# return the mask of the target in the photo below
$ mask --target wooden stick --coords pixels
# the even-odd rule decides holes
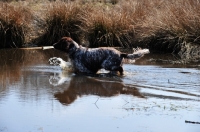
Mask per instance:
[[[43,50],[55,48],[52,46],[43,46],[42,48]]]
[[[41,47],[34,47],[22,48],[19,49],[27,49],[29,50],[30,49],[42,49],[43,50],[55,48],[52,46],[43,46]]]
[[[18,48],[21,49],[29,49],[27,50],[32,49],[44,49],[41,47],[29,47],[25,48]]]

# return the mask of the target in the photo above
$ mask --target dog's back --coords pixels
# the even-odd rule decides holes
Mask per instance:
[[[71,58],[70,58],[73,64],[79,72],[83,72],[87,71],[89,73],[96,73],[99,69],[103,68],[107,70],[111,70],[105,65],[120,65],[122,61],[122,57],[120,57],[120,52],[112,48],[88,48],[82,47],[76,50],[76,51]]]

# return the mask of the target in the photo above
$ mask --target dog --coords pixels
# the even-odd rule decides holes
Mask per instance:
[[[83,47],[76,43],[72,38],[68,37],[64,37],[52,46],[54,47],[54,48],[61,51],[65,52],[68,54],[74,69],[74,71],[76,74],[80,73],[95,74],[102,68],[109,71],[118,71],[122,76],[123,74],[122,60],[125,58],[129,59],[133,59],[133,60],[141,58],[143,55],[149,53],[149,50],[147,49],[139,49],[135,52],[132,54],[130,54],[122,53],[114,48],[108,47],[91,48]]]

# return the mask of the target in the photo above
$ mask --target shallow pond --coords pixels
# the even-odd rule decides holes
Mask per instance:
[[[200,124],[187,123],[186,121],[200,122],[200,64],[180,65],[171,64],[168,60],[172,59],[170,55],[147,55],[133,64],[128,63],[124,64],[125,76],[116,76],[108,74],[102,70],[98,75],[92,76],[76,75],[70,72],[63,71],[57,66],[53,66],[48,63],[48,59],[55,56],[67,59],[64,53],[61,53],[53,49],[44,51],[40,50],[27,50],[5,49],[0,51],[0,132],[61,132],[65,131],[74,132],[136,132],[200,132]]]

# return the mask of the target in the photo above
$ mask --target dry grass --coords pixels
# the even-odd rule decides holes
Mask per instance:
[[[38,38],[38,45],[51,45],[60,39],[64,36],[68,36],[72,37],[75,41],[80,42],[79,38],[80,34],[80,30],[78,26],[80,23],[80,21],[78,17],[80,13],[80,5],[75,3],[55,2],[51,2],[47,7],[45,22],[45,27],[43,35]]]
[[[120,46],[127,45],[127,43],[125,40],[123,44],[122,41],[123,36],[125,38],[123,39],[128,39],[128,35],[126,35],[127,31],[126,31],[128,28],[124,21],[127,21],[122,19],[123,16],[117,14],[112,8],[114,7],[108,7],[108,9],[105,7],[99,6],[95,5],[97,6],[93,6],[91,10],[86,10],[83,16],[81,16],[82,20],[82,24],[81,27],[89,41],[91,47],[106,46]]]
[[[26,35],[32,16],[31,18],[31,13],[29,9],[25,7],[21,6],[13,6],[7,3],[0,2],[0,48],[22,47],[24,45],[25,41],[25,33]]]
[[[184,43],[191,43],[200,44],[200,0],[167,0],[169,1],[157,0],[152,1],[150,0],[100,0],[100,2],[94,2],[94,0],[78,0],[71,2],[67,1],[63,2],[59,1],[55,2],[51,2],[43,0],[39,0],[35,3],[45,3],[45,7],[42,13],[43,20],[44,25],[39,28],[33,25],[32,30],[39,31],[43,31],[37,38],[35,42],[39,45],[51,45],[63,36],[70,36],[76,41],[81,43],[89,41],[89,47],[108,46],[135,47],[137,46],[150,48],[151,51],[178,52],[183,44]],[[16,19],[25,20],[25,15],[19,15],[19,13],[11,17],[16,24]],[[1,20],[1,25],[5,20],[5,8],[1,8],[0,18]],[[41,9],[34,11],[37,17],[41,16]],[[23,43],[24,38],[22,37],[26,32],[21,33],[19,36],[19,40]],[[15,7],[12,12],[20,12],[25,11]],[[1,36],[5,35],[2,27],[6,26],[1,26]],[[1,39],[6,45],[7,41]],[[23,21],[27,26],[28,21]],[[12,23],[11,20],[4,23]],[[30,8],[31,12],[34,8]],[[40,6],[36,8],[41,8]]]
[[[139,33],[140,37],[140,41],[142,41],[149,44],[151,50],[170,52],[178,52],[183,44],[186,43],[193,43],[200,44],[200,10],[199,12],[200,5],[200,1],[196,0],[171,0],[169,1],[164,1],[157,5],[158,6],[154,5],[155,9],[153,14],[149,16],[144,24],[143,29],[148,29],[146,33],[142,30],[140,31],[144,33]]]
[[[101,4],[92,5],[92,10],[90,6],[90,10],[85,10],[85,12],[83,16],[81,16],[82,20],[82,24],[81,27],[82,29],[85,33],[88,38],[91,47],[106,46],[114,46],[129,47],[133,47],[133,39],[135,39],[135,35],[136,31],[140,25],[141,23],[146,17],[149,14],[145,5],[147,3],[144,1],[138,1],[140,2],[132,1],[128,1],[125,3],[121,1],[117,5],[105,4],[107,5]]]

